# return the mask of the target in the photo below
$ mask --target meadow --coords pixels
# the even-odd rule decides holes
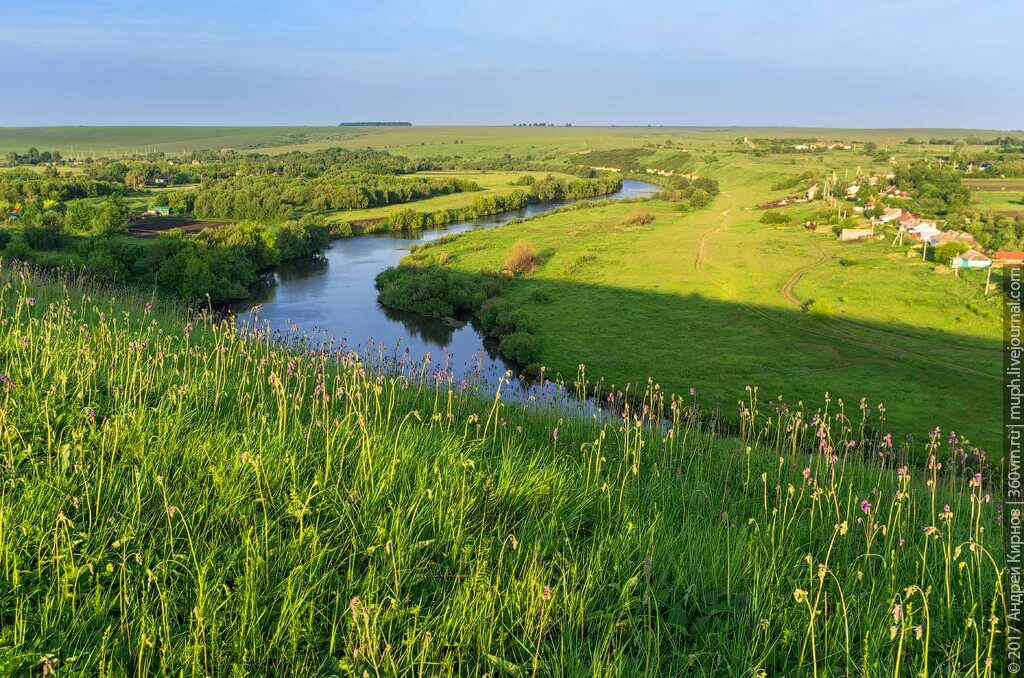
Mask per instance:
[[[518,157],[530,156],[536,160],[552,159],[589,151],[639,147],[671,140],[692,148],[722,148],[743,137],[808,138],[870,142],[908,154],[924,155],[950,151],[951,146],[903,145],[906,139],[957,138],[972,135],[988,139],[1005,133],[992,130],[916,129],[859,129],[760,127],[606,127],[566,126],[532,127],[489,126],[415,126],[407,127],[353,127],[319,126],[270,127],[246,126],[184,127],[110,126],[0,128],[0,155],[36,146],[40,151],[55,150],[67,156],[113,157],[160,152],[172,155],[201,150],[255,150],[272,153],[297,150],[308,151],[334,147],[383,149],[412,157],[456,154],[468,157],[494,157],[509,153]]]
[[[464,208],[480,198],[505,196],[518,190],[524,190],[524,186],[513,183],[527,175],[539,180],[550,174],[565,181],[573,180],[573,176],[556,172],[518,172],[459,170],[450,171],[429,171],[416,173],[416,177],[433,178],[451,178],[472,181],[483,190],[442,195],[423,199],[408,203],[399,203],[370,208],[328,212],[324,214],[331,222],[345,221],[354,222],[369,220],[383,219],[394,213],[412,208],[418,211],[428,213],[443,210],[456,210]]]
[[[933,422],[946,422],[977,445],[993,450],[998,447],[1001,310],[1000,294],[984,294],[985,272],[965,271],[956,277],[940,262],[922,260],[920,250],[892,244],[896,233],[880,231],[877,238],[862,243],[840,243],[829,228],[813,234],[801,226],[821,205],[784,208],[790,221],[783,225],[764,224],[753,205],[786,192],[771,187],[787,176],[815,166],[818,158],[757,158],[721,155],[719,162],[702,166],[700,173],[719,179],[723,191],[708,209],[680,213],[671,202],[651,201],[642,205],[654,219],[646,224],[626,223],[635,205],[610,205],[549,215],[489,231],[468,233],[434,247],[418,250],[406,261],[409,266],[435,268],[470,276],[501,270],[514,244],[523,240],[539,258],[535,270],[516,278],[501,297],[528,316],[540,346],[537,362],[554,374],[571,375],[579,363],[619,388],[649,375],[671,392],[696,388],[708,406],[735,410],[735,394],[750,384],[766,393],[817,407],[825,391],[849,404],[864,400],[884,407],[885,424],[900,434],[925,435]],[[836,155],[832,160],[839,178],[870,170],[869,160],[860,154]],[[806,312],[815,301],[828,310],[827,317]]]
[[[650,384],[632,399],[609,393],[610,418],[577,419],[568,408],[521,406],[449,378],[444,366],[416,356],[385,373],[371,373],[357,356],[330,345],[315,349],[256,323],[248,332],[133,288],[116,289],[8,264],[0,270],[0,673],[15,675],[622,675],[959,675],[998,676],[1007,609],[1002,594],[1000,496],[985,460],[946,428],[914,442],[872,433],[866,408],[832,399],[814,415],[779,406],[751,389],[733,394],[745,403],[734,435],[697,414],[706,396]],[[612,237],[606,256],[624,249],[613,222],[594,221]],[[592,388],[584,372],[573,375],[580,393]],[[667,325],[665,330],[689,340],[692,328]]]

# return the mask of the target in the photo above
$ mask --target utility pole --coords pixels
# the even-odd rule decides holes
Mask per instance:
[[[993,266],[991,264],[988,268],[986,279],[984,294],[986,296],[988,296],[989,292],[992,270]]]

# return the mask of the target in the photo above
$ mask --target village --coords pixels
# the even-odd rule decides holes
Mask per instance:
[[[884,228],[896,228],[891,245],[920,245],[921,259],[926,259],[930,247],[937,262],[959,274],[960,269],[989,269],[996,267],[1024,264],[1024,251],[986,250],[970,232],[953,229],[944,229],[941,220],[927,218],[892,203],[911,200],[910,194],[895,185],[895,173],[889,172],[856,179],[843,189],[833,190],[827,180],[823,186],[816,182],[806,190],[777,199],[760,203],[756,207],[759,211],[810,203],[820,197],[836,208],[839,215],[847,214],[842,203],[855,203],[849,210],[867,221],[867,225],[853,225],[849,218],[843,219],[834,231],[839,241],[849,243],[884,237],[881,232]],[[815,221],[806,221],[803,226],[810,231],[817,231],[820,225]],[[872,196],[864,201],[862,188],[866,185],[872,187]],[[839,183],[833,174],[832,187]]]

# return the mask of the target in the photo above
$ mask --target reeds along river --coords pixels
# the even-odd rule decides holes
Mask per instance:
[[[422,376],[423,370],[468,388],[478,385],[483,393],[492,393],[507,370],[519,371],[502,359],[470,322],[456,327],[449,321],[384,308],[377,301],[376,276],[385,269],[397,265],[410,246],[455,233],[498,227],[508,221],[543,214],[568,203],[561,202],[532,205],[499,215],[453,224],[413,235],[371,234],[333,241],[323,259],[313,264],[281,267],[272,280],[247,301],[233,307],[241,321],[269,321],[272,330],[317,342],[329,339],[361,354],[368,363]],[[526,401],[562,399],[565,393],[554,385],[524,378],[515,380],[502,390],[507,396]],[[656,185],[634,180],[624,180],[620,191],[593,199],[622,199],[648,196],[660,190]]]

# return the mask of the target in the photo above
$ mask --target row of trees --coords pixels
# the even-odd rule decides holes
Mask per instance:
[[[9,152],[6,157],[9,165],[32,165],[58,163],[62,160],[61,154],[57,151],[47,151],[41,152],[34,146],[29,148],[25,154],[20,154],[14,151]]]
[[[399,204],[434,196],[481,189],[475,182],[454,178],[410,178],[365,173],[339,172],[311,179],[269,176],[239,177],[222,181],[205,183],[200,188],[186,192],[192,195],[167,196],[171,205],[191,203],[194,214],[201,218],[232,218],[274,221],[285,219],[295,210],[321,211],[357,209],[392,204]]]

